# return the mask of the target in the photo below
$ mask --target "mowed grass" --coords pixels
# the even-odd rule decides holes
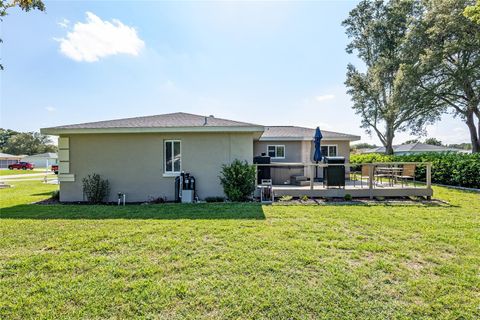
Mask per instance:
[[[30,205],[57,187],[34,181],[16,183],[15,188],[0,190],[0,310],[0,319],[52,318],[127,318],[282,319],[364,319],[420,318],[445,319],[479,319],[480,312],[480,194],[435,187],[435,197],[448,201],[450,205],[384,205],[262,206],[254,204],[147,205],[141,206]]]
[[[4,169],[0,170],[0,176],[17,175],[29,174],[36,173],[44,173],[46,170],[43,168],[44,169],[38,168],[31,170],[24,170],[20,169],[20,170],[15,169],[15,170]]]

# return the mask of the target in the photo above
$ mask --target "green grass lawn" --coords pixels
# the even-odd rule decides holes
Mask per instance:
[[[0,176],[15,175],[19,175],[37,173],[43,173],[47,170],[43,169],[45,168],[41,169],[35,168],[37,169],[29,170],[12,170],[4,169],[0,170]]]
[[[479,319],[480,313],[480,194],[435,187],[435,197],[447,201],[450,205],[381,205],[263,206],[256,204],[140,205],[133,206],[33,205],[28,203],[45,198],[56,187],[34,181],[15,183],[15,188],[0,190],[0,319],[57,318],[168,318],[243,319],[247,318],[294,319],[359,319],[425,318],[440,319]]]

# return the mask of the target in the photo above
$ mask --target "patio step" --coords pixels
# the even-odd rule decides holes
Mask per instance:
[[[306,186],[310,184],[308,178],[302,175],[292,175],[290,178],[290,183],[293,185],[302,186]]]
[[[310,185],[310,181],[298,181],[297,180],[296,185],[301,186],[308,186]]]
[[[306,181],[309,179],[305,176],[301,175],[291,175],[290,178],[292,181]]]

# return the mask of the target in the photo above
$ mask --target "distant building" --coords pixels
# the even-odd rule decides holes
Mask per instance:
[[[20,161],[21,157],[22,156],[18,156],[4,153],[0,153],[0,168],[8,168],[8,165],[17,163]]]
[[[451,152],[466,152],[463,150],[443,146],[439,146],[422,143],[417,142],[417,143],[408,144],[400,145],[393,146],[393,150],[395,155],[406,155],[419,153],[438,152],[436,153]],[[362,153],[385,153],[385,147],[377,147],[379,148],[368,149],[363,151]]]
[[[21,161],[28,162],[34,164],[36,168],[47,168],[45,167],[50,166],[53,164],[57,164],[58,160],[58,156],[57,153],[44,153],[40,154],[37,154],[28,156],[24,156]]]

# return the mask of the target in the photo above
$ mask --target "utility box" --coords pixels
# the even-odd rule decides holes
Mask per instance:
[[[193,203],[194,201],[194,190],[182,190],[181,199],[181,203]]]

